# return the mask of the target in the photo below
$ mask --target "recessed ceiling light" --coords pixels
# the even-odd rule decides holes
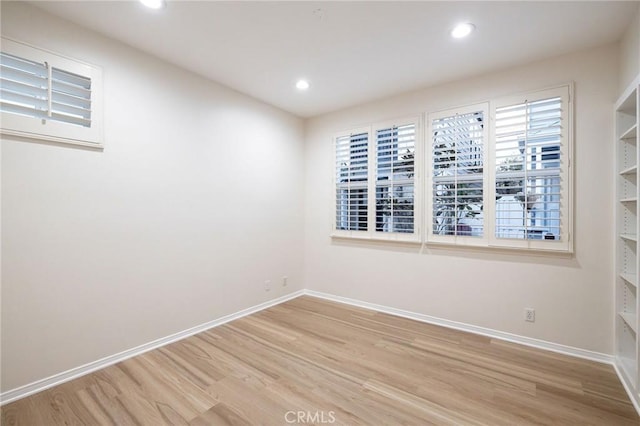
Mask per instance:
[[[166,1],[164,0],[140,0],[141,3],[147,7],[153,9],[161,9],[165,7],[166,5]]]
[[[455,38],[463,38],[469,35],[475,28],[474,24],[468,23],[461,23],[456,26],[451,32],[451,36]]]
[[[296,84],[296,88],[299,90],[307,90],[310,86],[308,81],[304,80],[298,80]]]

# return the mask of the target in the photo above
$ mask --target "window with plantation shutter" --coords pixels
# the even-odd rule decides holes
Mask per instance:
[[[494,111],[493,151],[495,163],[494,173],[495,211],[493,243],[498,245],[546,249],[568,249],[570,213],[569,208],[570,175],[569,171],[569,128],[568,87],[529,94],[525,96],[506,98],[495,102]]]
[[[336,186],[336,206],[335,229],[342,231],[368,231],[368,208],[369,140],[369,131],[360,131],[351,134],[337,137],[335,141],[336,174],[335,178]]]
[[[2,133],[24,137],[68,143],[73,143],[91,146],[101,146],[102,141],[101,128],[101,70],[95,67],[8,39],[3,38],[0,55],[0,112],[2,116]]]
[[[375,124],[340,134],[334,138],[335,158],[335,212],[332,236],[446,245],[503,248],[568,253],[572,253],[572,174],[570,170],[572,149],[572,133],[571,84],[559,87],[489,100],[485,102],[430,113],[426,115],[427,132],[420,132],[420,117]],[[421,184],[420,170],[426,170],[425,190]],[[420,229],[422,223],[427,227],[423,238]],[[422,215],[422,196],[426,211]],[[424,140],[426,155],[421,153]]]
[[[571,231],[572,222],[570,157],[571,151],[571,130],[570,85],[562,87],[495,99],[485,103],[428,114],[428,147],[427,241],[435,243],[567,252],[572,252]]]
[[[420,242],[420,209],[418,183],[419,159],[419,118],[413,118],[373,124],[369,126],[339,134],[334,138],[335,160],[335,215],[333,221],[333,236],[369,239]]]
[[[376,232],[388,232],[413,233],[415,228],[415,157],[416,127],[414,123],[403,125],[395,125],[375,130],[376,156],[376,179],[375,183],[376,199],[376,217],[375,228]]]
[[[485,164],[485,146],[488,136],[486,119],[488,108],[486,104],[429,114],[431,144],[430,151],[430,184],[431,196],[429,201],[430,225],[429,235],[431,240],[449,242],[456,241],[461,244],[465,239],[472,244],[485,237],[485,219],[484,210],[487,176]]]

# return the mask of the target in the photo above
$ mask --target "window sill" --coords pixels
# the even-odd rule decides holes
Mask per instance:
[[[98,150],[104,150],[104,144],[100,142],[93,142],[89,141],[72,139],[43,134],[32,133],[2,128],[0,131],[0,135],[4,138],[24,141],[57,145],[61,145],[74,146],[86,148],[92,148]]]
[[[331,238],[337,240],[349,241],[366,242],[378,243],[387,244],[397,244],[406,245],[421,246],[422,243],[418,236],[413,239],[400,239],[388,237],[355,236],[351,235],[331,234]]]
[[[457,251],[461,250],[463,251],[519,255],[519,256],[523,255],[541,257],[568,258],[572,258],[576,255],[573,250],[566,250],[544,249],[535,248],[515,247],[488,245],[466,245],[441,242],[426,241],[424,244],[425,248],[441,251]]]
[[[329,235],[332,240],[348,242],[352,242],[360,244],[370,243],[378,245],[396,245],[420,247],[435,251],[463,251],[479,253],[508,254],[507,255],[544,257],[555,258],[564,258],[569,259],[575,257],[575,252],[571,250],[557,250],[517,247],[512,247],[489,245],[453,244],[444,242],[422,241],[418,239],[399,239],[365,236],[355,236],[336,234]]]

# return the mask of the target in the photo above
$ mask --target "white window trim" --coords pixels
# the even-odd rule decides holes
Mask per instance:
[[[99,67],[91,65],[27,44],[9,38],[1,37],[1,51],[24,58],[40,62],[47,62],[50,66],[73,73],[89,77],[92,83],[91,98],[92,115],[90,128],[52,120],[43,120],[39,118],[23,116],[6,112],[0,113],[0,133],[17,137],[98,148],[103,148],[103,124],[102,71]]]
[[[419,115],[396,119],[377,122],[370,125],[336,133],[332,139],[332,156],[333,160],[332,181],[332,207],[331,238],[345,238],[363,240],[422,244],[422,205],[423,190],[422,181],[423,135],[421,118]],[[375,136],[377,130],[412,123],[415,127],[414,181],[414,233],[388,232],[376,232],[375,228],[376,214],[376,173],[377,159],[376,154],[377,150]],[[367,231],[336,230],[336,216],[335,212],[336,202],[336,142],[338,138],[348,135],[352,135],[366,133],[368,137],[368,170],[367,193]]]
[[[488,246],[489,220],[486,213],[486,207],[483,211],[483,237],[439,235],[433,233],[433,172],[432,168],[433,120],[452,116],[458,114],[464,114],[476,112],[482,112],[484,120],[483,133],[483,191],[484,199],[487,199],[489,184],[489,177],[488,173],[489,165],[488,159],[489,131],[489,104],[486,102],[472,105],[429,113],[427,115],[428,125],[426,126],[425,145],[426,158],[425,167],[429,169],[426,179],[427,183],[425,187],[427,195],[426,195],[425,238],[425,242],[452,245],[475,246]]]

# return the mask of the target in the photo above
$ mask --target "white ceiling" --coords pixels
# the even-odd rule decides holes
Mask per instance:
[[[637,2],[555,2],[549,1],[527,2],[252,2],[169,1],[167,7],[160,11],[149,10],[135,1],[35,2],[38,7],[87,27],[302,117],[314,116],[390,95],[611,42],[618,40],[639,6]],[[478,29],[467,39],[454,41],[448,33],[460,21],[472,21]],[[303,77],[311,82],[311,89],[301,94],[294,87],[296,80]]]

